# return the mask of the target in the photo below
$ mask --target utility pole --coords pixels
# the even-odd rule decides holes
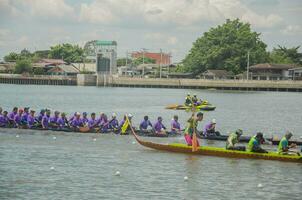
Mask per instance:
[[[145,61],[145,53],[147,49],[143,48],[142,48],[143,62],[143,67],[142,76],[144,76],[145,72],[144,59]]]
[[[160,67],[159,65],[160,69],[160,78],[162,78],[162,49],[160,49]]]
[[[127,64],[128,58],[128,51],[126,51],[126,63],[125,64],[127,68],[127,66],[128,62]]]
[[[249,80],[249,58],[250,50],[248,50],[247,55],[247,80]]]

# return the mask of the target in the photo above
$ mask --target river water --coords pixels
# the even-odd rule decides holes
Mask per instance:
[[[178,154],[155,151],[138,145],[132,136],[103,135],[72,133],[62,133],[47,131],[0,129],[0,199],[202,199],[301,199],[302,191],[302,164],[255,160],[245,160]],[[16,106],[29,106],[37,111],[41,108],[49,108],[55,110],[64,111],[70,114],[76,111],[85,112],[104,112],[109,115],[113,112],[117,113],[120,119],[124,113],[132,113],[134,124],[138,124],[146,113],[153,121],[159,116],[164,117],[164,123],[168,126],[173,115],[177,113],[183,126],[190,114],[183,111],[168,110],[164,109],[165,105],[183,102],[186,93],[194,93],[216,105],[217,109],[213,112],[205,112],[204,119],[199,128],[214,117],[217,122],[217,128],[223,133],[227,133],[241,127],[246,135],[252,135],[261,130],[267,137],[274,135],[281,137],[286,130],[293,131],[295,139],[302,136],[302,93],[211,91],[205,90],[171,89],[115,88],[81,87],[69,86],[0,85],[0,106],[5,110],[9,110]],[[185,142],[181,136],[176,138],[143,138],[161,143],[176,142]],[[201,141],[203,145],[224,146],[222,142]],[[120,176],[115,176],[116,171],[120,171]],[[188,180],[184,181],[186,175]]]

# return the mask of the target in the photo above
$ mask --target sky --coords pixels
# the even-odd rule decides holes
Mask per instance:
[[[62,43],[70,43],[82,46],[89,40],[115,40],[118,44],[118,57],[126,57],[126,52],[139,51],[144,48],[151,52],[159,52],[161,48],[164,52],[171,53],[173,62],[178,62],[183,59],[191,48],[194,41],[210,28],[224,23],[226,19],[233,19],[238,18],[242,21],[250,23],[253,31],[261,33],[261,38],[268,46],[267,50],[271,50],[278,45],[289,47],[302,45],[302,0],[0,0],[0,59],[12,51],[19,52],[25,48],[31,51],[48,49],[54,45]]]

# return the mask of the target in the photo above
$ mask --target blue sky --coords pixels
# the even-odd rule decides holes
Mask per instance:
[[[127,51],[135,51],[145,48],[151,51],[157,51],[161,48],[166,52],[171,52],[173,62],[181,61],[185,56],[195,40],[211,27],[221,24],[228,18],[233,19],[238,18],[251,24],[254,31],[261,32],[261,38],[268,46],[268,51],[280,44],[289,47],[302,45],[302,0],[164,0],[67,0],[0,0],[0,58],[12,51],[19,51],[27,47],[30,51],[47,49],[51,46],[60,43],[71,43],[83,46],[87,40],[116,40],[118,44],[118,57],[125,57]]]

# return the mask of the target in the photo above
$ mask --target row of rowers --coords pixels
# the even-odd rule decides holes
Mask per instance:
[[[51,115],[51,111],[47,109],[42,109],[38,115],[36,115],[35,111],[31,110],[27,107],[23,109],[18,109],[16,106],[10,113],[3,111],[0,107],[0,127],[10,128],[43,129],[71,129],[78,132],[81,127],[87,127],[92,132],[101,132],[120,131],[125,124],[126,120],[126,114],[120,122],[118,121],[115,113],[114,112],[109,120],[106,114],[102,113],[97,117],[95,113],[91,113],[89,118],[86,112],[81,113],[77,112],[72,116],[69,119],[64,112],[55,111]],[[144,117],[139,126],[139,131],[153,131],[158,134],[167,134],[167,129],[163,122],[162,117],[158,117],[156,122],[152,124],[147,115]],[[171,131],[168,133],[181,134],[181,126],[178,121],[178,117],[176,114],[171,121]],[[213,120],[205,126],[204,133],[212,134],[215,133],[215,120]],[[132,115],[128,114],[129,121],[132,119]]]

